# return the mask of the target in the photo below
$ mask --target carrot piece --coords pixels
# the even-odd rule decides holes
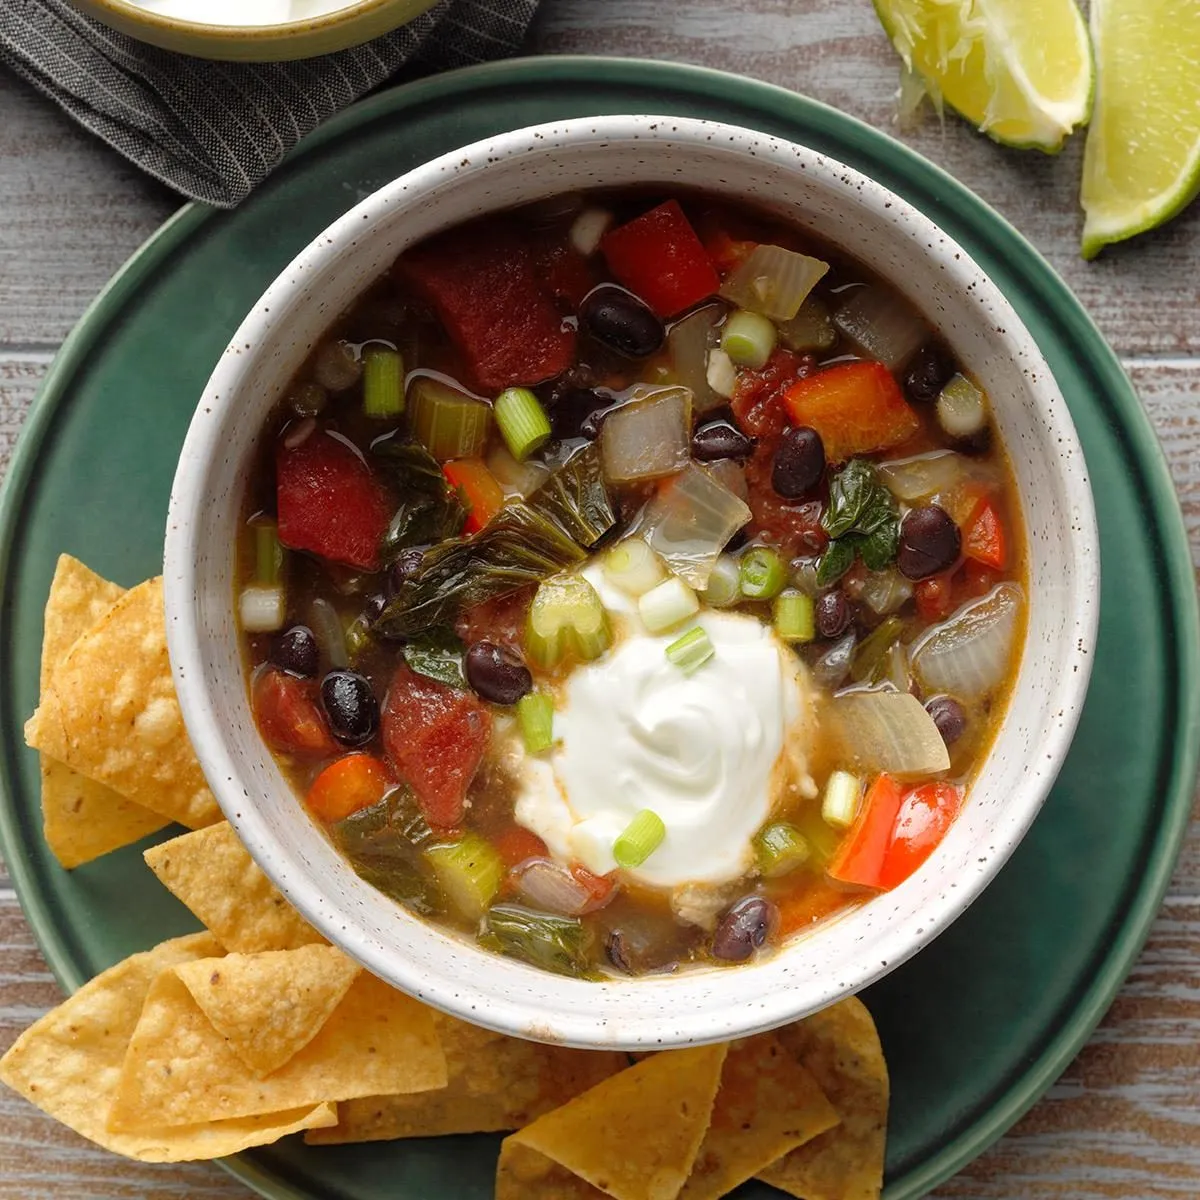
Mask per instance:
[[[914,873],[928,858],[940,843],[961,807],[962,795],[956,786],[943,782],[930,782],[912,789],[904,795],[894,822],[891,840],[880,869],[878,886],[884,889],[894,888]]]
[[[504,505],[504,496],[501,487],[482,460],[473,458],[465,458],[443,463],[443,472],[450,484],[460,491],[468,510],[464,528],[467,533],[480,531]]]
[[[512,826],[492,840],[496,850],[507,867],[512,868],[531,858],[547,857],[549,853],[547,845],[539,836],[520,826]]]
[[[903,786],[888,774],[880,774],[868,790],[856,820],[843,840],[827,868],[828,875],[841,882],[882,890],[881,872],[892,838],[892,831],[904,794]]]
[[[990,498],[984,497],[976,507],[973,515],[967,525],[962,547],[964,556],[995,570],[1003,570],[1007,560],[1007,537],[1002,520],[995,504]]]
[[[836,365],[798,380],[784,393],[783,402],[794,425],[814,428],[822,437],[828,462],[841,462],[856,455],[874,452],[897,445],[915,434],[920,426],[919,418],[907,402],[890,371],[882,363],[863,361]]]
[[[779,936],[784,938],[811,926],[856,899],[854,894],[836,887],[822,879],[814,879],[801,889],[795,890],[776,900],[780,915]]]
[[[363,753],[354,753],[339,759],[328,766],[317,776],[310,788],[307,799],[309,810],[323,822],[332,823],[379,802],[391,784],[388,768],[379,758]]]

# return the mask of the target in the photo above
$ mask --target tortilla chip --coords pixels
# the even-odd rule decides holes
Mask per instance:
[[[445,1062],[428,1008],[362,971],[321,1031],[285,1065],[261,1081],[249,1071],[209,1022],[176,972],[168,971],[153,983],[131,1042],[109,1118],[110,1129],[137,1132],[148,1126],[171,1126],[249,1116],[366,1095],[430,1090],[446,1086]]]
[[[533,1151],[565,1169],[590,1186],[581,1188],[563,1179],[560,1172],[547,1171],[537,1196],[572,1198],[606,1194],[621,1200],[673,1200],[690,1173],[709,1124],[728,1045],[722,1044],[659,1053],[617,1074],[504,1140],[497,1175],[496,1200],[525,1200],[530,1194],[530,1173],[537,1165],[526,1151]]]
[[[253,955],[231,954],[221,959],[182,964],[175,972],[212,1026],[242,1063],[258,1078],[268,1075],[292,1059],[318,1033],[341,1002],[362,968],[333,946],[313,945],[290,951],[271,951]]]
[[[53,670],[49,686],[35,715],[25,726],[28,744],[63,762],[81,774],[170,819],[196,829],[219,819],[221,814],[189,742],[175,692],[167,652],[161,578],[138,585],[115,602],[98,624],[77,640],[64,661]]]
[[[534,1043],[480,1029],[439,1013],[433,1015],[447,1064],[448,1086],[438,1091],[411,1095],[378,1096],[347,1101],[339,1105],[337,1125],[305,1135],[309,1144],[333,1144],[402,1138],[516,1130],[629,1066],[629,1058],[624,1053],[580,1050]]]
[[[785,1158],[758,1173],[758,1178],[802,1200],[877,1200],[882,1191],[889,1088],[887,1068],[872,1017],[860,1000],[852,997],[777,1033],[782,1044],[810,1071],[841,1116],[841,1124],[788,1154]]]
[[[168,820],[80,774],[45,753],[40,755],[44,836],[49,847],[64,868],[73,868],[135,841],[167,825]],[[125,592],[123,588],[100,577],[70,555],[60,555],[45,608],[39,694],[46,695],[52,672],[61,664],[76,641],[97,623]]]
[[[838,1124],[839,1117],[811,1074],[788,1053],[773,1034],[764,1034],[733,1044],[726,1058],[710,1124],[690,1175],[679,1195],[679,1200],[717,1200],[784,1155]]]
[[[295,949],[307,944],[324,943],[324,939],[294,910],[254,862],[227,821],[186,834],[146,850],[143,857],[160,881],[214,934],[228,953],[254,954],[262,951]]]
[[[515,1141],[515,1135],[503,1141],[497,1171],[495,1200],[566,1200],[604,1200],[611,1194],[598,1189],[557,1163],[534,1150]],[[660,1196],[666,1200],[672,1195],[665,1191]]]

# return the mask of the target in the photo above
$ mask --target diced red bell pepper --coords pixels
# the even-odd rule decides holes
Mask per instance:
[[[547,857],[549,852],[545,842],[537,835],[519,826],[511,826],[494,839],[494,846],[506,866],[512,868],[530,859]]]
[[[610,269],[619,282],[638,296],[662,318],[670,318],[718,292],[720,281],[703,245],[677,202],[671,200],[608,232],[601,241],[601,248]]]
[[[466,793],[478,770],[491,735],[491,716],[485,705],[470,692],[454,688],[414,672],[402,664],[395,672],[386,698],[381,723],[382,739],[389,759],[398,776],[411,786],[425,817],[432,826],[442,830],[456,826],[463,816]]]
[[[1006,532],[998,509],[991,498],[985,496],[978,504],[964,531],[962,548],[964,556],[997,571],[1005,569],[1008,553]]]
[[[504,505],[504,494],[498,482],[481,459],[465,458],[450,461],[443,464],[443,473],[451,485],[458,489],[467,507],[467,514],[464,526],[465,532],[472,533],[481,530]]]
[[[539,271],[549,292],[559,303],[559,307],[569,313],[574,313],[586,295],[599,281],[591,262],[560,236],[541,238],[537,244]]]
[[[923,579],[914,585],[915,604],[919,615],[925,622],[936,622],[944,619],[953,611],[954,605],[953,583],[950,576],[944,573]]]
[[[795,426],[811,426],[822,436],[828,462],[839,463],[857,455],[883,450],[899,444],[914,435],[920,427],[919,417],[907,402],[891,372],[882,363],[862,361],[837,365],[817,372],[792,385],[784,395],[784,403]]]
[[[318,686],[315,681],[302,679],[273,667],[267,667],[255,676],[252,689],[252,707],[260,732],[272,749],[306,759],[319,759],[334,756],[342,751],[330,732],[318,700]]]
[[[822,879],[813,878],[801,888],[787,893],[775,901],[780,913],[779,936],[784,938],[809,927],[856,898],[852,893],[834,886]]]
[[[928,858],[939,844],[961,808],[962,795],[958,788],[946,782],[930,782],[912,789],[904,795],[893,825],[891,840],[879,871],[877,886],[883,889],[895,888],[916,871]]]
[[[854,823],[844,837],[826,871],[831,877],[842,882],[875,889],[881,888],[880,877],[892,838],[892,833],[904,794],[903,786],[888,774],[880,774],[868,790]]]
[[[465,360],[472,386],[494,394],[511,385],[533,385],[563,372],[574,360],[576,333],[565,322],[546,281],[536,247],[514,226],[491,224],[470,226],[440,236],[405,253],[396,264],[399,275],[430,302]]]
[[[605,906],[616,895],[616,883],[614,877],[597,875],[578,863],[572,863],[569,868],[574,879],[589,892],[589,900],[582,912],[593,912]]]
[[[281,441],[276,449],[276,491],[279,538],[285,546],[371,572],[380,568],[380,544],[395,508],[387,488],[374,474],[367,461],[348,443],[319,428],[297,446],[290,447]]]
[[[326,823],[333,823],[344,819],[354,813],[377,803],[383,798],[391,783],[389,771],[385,763],[370,754],[354,753],[345,756],[325,767],[312,783],[307,798],[308,807],[317,818]]]

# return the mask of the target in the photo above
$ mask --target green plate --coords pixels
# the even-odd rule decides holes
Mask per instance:
[[[982,1151],[1043,1093],[1085,1041],[1127,974],[1160,903],[1188,820],[1200,735],[1196,596],[1188,546],[1176,498],[1153,432],[1121,367],[1083,310],[1036,252],[976,197],[903,146],[833,110],[779,89],[702,69],[631,60],[543,59],[503,63],[429,79],[363,102],[320,130],[237,212],[185,208],[136,255],[85,316],[51,368],[14,459],[0,507],[0,739],[0,842],[30,922],[57,977],[70,989],[132,951],[192,927],[191,917],[153,880],[134,847],[68,874],[56,866],[40,839],[36,758],[22,744],[21,725],[36,705],[42,610],[57,554],[68,551],[127,585],[160,571],[164,515],[179,447],[208,373],[245,312],[280,269],[320,229],[380,184],[435,155],[499,131],[574,116],[638,111],[718,118],[802,142],[862,170],[908,198],[968,249],[1003,289],[1035,335],[1071,407],[1094,480],[1104,563],[1101,629],[1092,686],[1071,756],[1032,831],[992,886],[936,943],[868,992],[894,1079],[885,1196],[900,1200],[921,1196]],[[228,1169],[266,1196],[296,1200],[473,1200],[490,1196],[498,1137],[479,1136],[315,1150],[292,1141],[230,1160]],[[738,1196],[768,1200],[772,1189],[750,1184]]]

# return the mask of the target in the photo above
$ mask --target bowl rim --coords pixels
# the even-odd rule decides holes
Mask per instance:
[[[900,918],[890,921],[871,944],[884,953],[829,977],[814,1004],[782,986],[750,1005],[729,990],[728,1003],[744,1010],[732,1026],[717,1028],[710,1011],[674,1011],[651,1029],[645,1017],[635,1018],[636,1031],[610,1029],[608,1019],[576,1009],[546,1017],[528,986],[522,999],[498,998],[461,977],[436,978],[411,968],[396,951],[354,934],[354,915],[336,908],[307,881],[308,868],[284,853],[235,782],[237,755],[230,752],[208,690],[195,682],[205,673],[195,606],[197,560],[190,530],[203,496],[206,465],[216,451],[218,422],[192,420],[172,489],[164,569],[169,647],[185,721],[198,749],[210,759],[206,772],[222,807],[250,854],[281,891],[321,933],[382,978],[454,1015],[516,1036],[586,1047],[678,1046],[743,1036],[774,1027],[857,992],[908,959],[957,918],[985,888],[1021,840],[1040,809],[1069,748],[1085,696],[1099,620],[1099,541],[1092,495],[1073,422],[1033,337],[972,257],[921,211],[866,175],[808,147],[724,122],[689,118],[621,114],[546,123],[499,134],[442,155],[385,184],[324,230],[283,269],[247,316],[229,344],[255,343],[266,311],[281,308],[298,273],[310,280],[337,260],[346,242],[391,210],[391,202],[413,203],[458,163],[503,160],[507,149],[570,136],[607,142],[644,138],[660,125],[669,127],[677,143],[695,144],[719,131],[723,147],[748,154],[747,143],[786,151],[845,190],[903,212],[910,223],[909,239],[935,234],[945,255],[953,255],[956,291],[968,277],[1006,319],[998,334],[1009,353],[1020,352],[1037,371],[1027,390],[1036,397],[1039,414],[1069,452],[1058,456],[1058,474],[1077,509],[1078,528],[1072,543],[1072,602],[1068,608],[1068,630],[1078,639],[1074,671],[1062,673],[1052,688],[1066,715],[1037,743],[1050,766],[1026,778],[1026,803],[1003,810],[992,827],[995,845],[985,869],[941,896],[936,911],[914,935]],[[536,972],[549,988],[676,990],[687,980],[748,977],[758,966],[596,984]],[[196,410],[223,407],[255,355],[223,355]],[[490,952],[470,946],[471,952],[501,963]],[[413,917],[431,932],[438,927]]]

